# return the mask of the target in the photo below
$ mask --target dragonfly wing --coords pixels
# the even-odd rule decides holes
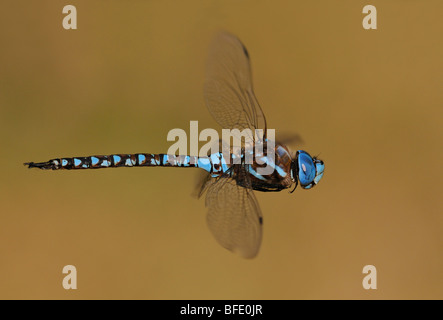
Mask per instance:
[[[262,233],[262,214],[258,203],[252,189],[239,186],[234,179],[226,177],[208,179],[202,189],[202,192],[206,191],[206,206],[208,207],[207,220],[208,226],[215,238],[221,245],[229,250],[239,254],[245,258],[254,258],[257,254],[261,245]]]
[[[252,130],[257,129],[266,129],[266,119],[258,102],[253,91],[251,71],[249,55],[246,48],[236,36],[225,32],[220,32],[214,39],[210,47],[208,59],[205,85],[204,90],[205,101],[210,112],[216,121],[224,128],[236,128],[240,130],[247,128]]]

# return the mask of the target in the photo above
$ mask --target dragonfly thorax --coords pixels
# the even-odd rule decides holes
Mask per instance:
[[[288,188],[295,182],[291,173],[291,166],[292,158],[287,148],[282,145],[276,145],[272,152],[275,157],[270,157],[267,155],[255,155],[256,157],[253,163],[247,167],[248,169],[253,189],[260,191],[280,191]],[[263,170],[268,173],[261,173],[264,166],[272,170]],[[256,160],[260,158],[260,162]]]

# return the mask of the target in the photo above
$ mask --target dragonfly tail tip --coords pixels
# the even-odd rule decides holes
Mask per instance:
[[[45,163],[36,163],[32,162],[28,162],[23,164],[26,166],[28,166],[28,168],[32,168],[47,169],[48,167],[48,163],[44,162]]]

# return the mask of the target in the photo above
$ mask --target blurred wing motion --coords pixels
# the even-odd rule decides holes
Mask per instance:
[[[252,130],[257,129],[266,129],[266,119],[258,102],[253,91],[249,55],[246,48],[237,37],[225,32],[221,32],[215,37],[210,47],[207,66],[204,94],[207,107],[214,118],[223,128],[236,128],[240,130],[247,128]]]
[[[204,185],[200,195],[206,190],[206,206],[208,207],[207,220],[209,228],[216,239],[223,247],[240,255],[245,258],[254,258],[257,254],[261,245],[262,233],[262,216],[261,211],[252,189],[239,186],[234,179],[221,177],[216,179],[208,179]]]

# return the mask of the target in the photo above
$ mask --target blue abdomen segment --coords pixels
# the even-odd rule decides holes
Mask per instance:
[[[226,162],[225,157],[224,159],[223,153],[219,152],[221,153],[216,153],[212,154],[208,157],[199,157],[198,160],[198,167],[203,169],[208,172],[212,174],[213,178],[219,176],[223,173],[227,172],[229,168],[229,166]]]

